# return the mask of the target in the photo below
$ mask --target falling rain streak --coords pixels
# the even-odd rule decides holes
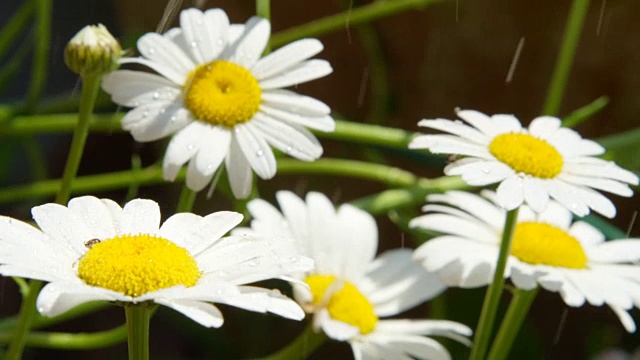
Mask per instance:
[[[600,36],[601,31],[604,17],[605,9],[607,1],[608,0],[602,0],[601,6],[600,9],[596,31],[596,35],[599,36]]]
[[[182,4],[182,0],[169,0],[166,6],[163,14],[157,26],[156,31],[158,33],[162,33],[166,30],[173,20],[177,14],[178,10],[180,9]]]
[[[523,36],[519,41],[516,49],[505,80],[506,84],[510,84],[512,80],[523,48],[524,47],[525,39]]]

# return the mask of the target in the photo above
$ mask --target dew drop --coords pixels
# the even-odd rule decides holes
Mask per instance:
[[[148,117],[149,113],[148,111],[144,111],[142,115],[142,117]]]
[[[261,150],[259,150],[256,152],[256,156],[259,157],[263,156],[264,154],[265,153]]]
[[[170,119],[171,122],[175,122],[177,121],[177,117],[175,116],[171,116]]]
[[[195,144],[190,143],[187,145],[187,149],[189,150],[193,150],[195,146],[193,145]]]
[[[483,168],[481,171],[483,172],[481,173],[488,174],[490,173],[490,170],[487,168]]]
[[[148,49],[148,53],[151,55],[155,54],[156,52],[155,48],[151,47]]]
[[[160,93],[156,91],[156,92],[153,93],[153,97],[154,99],[158,99],[160,97]]]
[[[196,41],[192,41],[190,44],[192,48],[197,48],[198,46],[198,45]]]
[[[300,259],[298,257],[292,256],[294,257],[290,257],[289,260],[292,262],[296,262]]]
[[[218,289],[215,291],[216,295],[221,295],[225,294],[226,291],[222,289]]]
[[[291,146],[287,146],[286,148],[286,152],[288,153],[292,153],[293,149]]]
[[[224,43],[223,39],[219,38],[220,39],[217,39],[215,43],[219,46],[223,46],[224,44]]]
[[[248,262],[250,263],[248,263],[250,267],[256,267],[260,264],[260,260],[258,259],[254,259],[250,261]]]

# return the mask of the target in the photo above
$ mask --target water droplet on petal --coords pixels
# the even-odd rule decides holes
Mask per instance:
[[[261,150],[259,150],[256,152],[256,156],[259,157],[263,156],[264,154],[265,153]]]
[[[198,46],[198,45],[196,41],[192,41],[190,44],[192,48],[197,48]]]
[[[151,55],[155,54],[156,52],[155,48],[152,47],[148,49],[148,53]]]
[[[287,153],[291,153],[293,150],[294,149],[290,146],[288,146],[287,145],[286,150]]]
[[[160,93],[156,91],[156,92],[153,93],[153,97],[154,99],[158,99],[160,97]]]
[[[149,113],[148,111],[144,111],[142,115],[142,117],[148,117]]]
[[[488,174],[490,173],[490,170],[487,168],[483,168],[481,171],[483,172],[481,173]]]
[[[256,267],[260,264],[260,260],[258,259],[254,259],[250,261],[249,262],[249,266],[252,267]]]

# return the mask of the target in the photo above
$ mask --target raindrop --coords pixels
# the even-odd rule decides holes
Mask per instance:
[[[156,92],[153,93],[153,97],[154,99],[158,99],[160,97],[160,93],[156,91]]]
[[[300,259],[297,257],[293,256],[288,259],[292,262],[296,262]]]
[[[196,41],[192,41],[190,44],[192,48],[197,48],[198,46],[198,45]]]
[[[195,147],[193,143],[189,143],[187,146],[187,148],[189,151],[194,149],[194,147]]]
[[[177,117],[175,116],[171,116],[170,120],[171,122],[175,122],[177,121]]]
[[[224,44],[224,42],[220,37],[217,41],[216,39],[216,44],[219,46],[223,46]]]
[[[263,156],[264,154],[265,153],[261,150],[259,150],[256,152],[256,156],[259,157]]]
[[[292,153],[293,149],[291,146],[287,146],[286,148],[286,152],[288,153]]]
[[[151,47],[148,49],[148,53],[151,55],[155,54],[156,52],[155,48]]]
[[[249,262],[249,266],[252,267],[256,267],[260,264],[260,260],[258,259],[254,259],[250,261]]]
[[[142,115],[143,117],[147,117],[149,114],[149,112],[148,111],[144,111]]]
[[[487,168],[483,168],[481,171],[483,172],[481,173],[488,174],[490,173],[490,170]]]
[[[225,292],[225,290],[223,289],[218,289],[215,291],[216,295],[223,295]]]

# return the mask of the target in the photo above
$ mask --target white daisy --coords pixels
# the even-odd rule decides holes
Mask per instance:
[[[608,304],[619,317],[627,331],[635,332],[635,324],[627,312],[632,306],[640,307],[640,266],[630,263],[640,261],[640,239],[628,239],[606,241],[601,233],[590,225],[581,221],[572,222],[572,215],[566,208],[551,200],[546,210],[540,213],[533,212],[528,206],[521,207],[505,272],[505,277],[510,277],[517,287],[529,290],[539,285],[547,290],[560,293],[566,304],[573,307],[580,307],[586,302],[596,306]],[[492,280],[506,216],[506,211],[497,205],[498,201],[495,193],[484,190],[483,195],[491,201],[471,193],[452,191],[444,194],[428,196],[428,201],[445,204],[428,204],[423,208],[428,214],[412,219],[410,226],[438,231],[445,234],[430,240],[415,250],[414,259],[419,262],[429,271],[437,272],[443,282],[449,286],[476,287],[489,284]]]
[[[307,60],[324,49],[321,42],[315,39],[297,40],[261,58],[270,36],[270,24],[268,20],[256,17],[251,18],[244,25],[230,24],[227,16],[222,9],[212,9],[202,12],[196,8],[181,11],[179,28],[174,28],[163,34],[147,33],[138,40],[137,46],[142,57],[121,59],[120,64],[141,64],[153,70],[160,75],[137,71],[122,70],[111,73],[103,81],[103,89],[111,95],[114,102],[134,109],[126,114],[121,124],[137,141],[147,142],[156,140],[177,132],[170,142],[164,158],[163,171],[165,179],[172,181],[182,166],[189,161],[186,184],[189,188],[198,191],[206,187],[224,160],[233,192],[237,198],[245,198],[251,190],[252,170],[261,178],[270,179],[276,174],[276,161],[270,145],[300,160],[313,161],[321,156],[323,148],[308,128],[327,132],[335,130],[335,122],[329,114],[330,108],[318,100],[283,89],[328,75],[333,70],[327,61],[316,59]]]
[[[518,119],[511,115],[488,115],[472,110],[457,111],[458,116],[472,126],[466,125],[458,120],[454,121],[444,119],[422,120],[418,125],[442,131],[448,134],[418,136],[409,144],[409,148],[425,148],[434,153],[462,154],[463,158],[445,166],[445,175],[460,175],[468,185],[479,186],[500,183],[497,189],[498,203],[507,210],[512,210],[525,202],[536,212],[544,211],[550,196],[579,216],[586,216],[591,209],[612,219],[617,211],[611,201],[594,189],[628,197],[633,193],[627,184],[638,185],[638,176],[612,163],[592,156],[603,154],[605,149],[595,142],[581,138],[579,134],[569,128],[562,128],[560,119],[548,116],[536,117],[527,128],[523,128]]]
[[[258,235],[291,237],[297,240],[302,252],[315,260],[316,270],[299,275],[310,287],[294,286],[296,298],[307,311],[314,314],[313,325],[331,338],[350,343],[356,359],[402,359],[412,357],[420,359],[449,359],[450,355],[445,348],[427,335],[445,336],[467,344],[471,331],[466,325],[444,320],[379,320],[380,317],[393,316],[440,294],[445,288],[435,275],[427,273],[418,265],[411,261],[411,251],[407,249],[391,250],[374,259],[378,244],[376,223],[371,215],[348,204],[342,205],[337,210],[323,194],[311,192],[307,195],[306,202],[290,192],[282,191],[276,194],[282,213],[264,200],[258,199],[249,202],[248,208],[254,219],[250,229],[235,229],[234,233]]]
[[[314,266],[310,259],[297,255],[291,242],[281,239],[274,241],[251,237],[234,236],[222,237],[242,220],[242,215],[234,212],[217,212],[204,217],[188,213],[174,214],[160,226],[160,211],[156,202],[139,199],[129,202],[123,209],[111,200],[86,196],[72,199],[66,207],[56,204],[47,204],[32,208],[32,216],[40,229],[8,217],[0,217],[0,274],[47,281],[36,302],[38,311],[47,316],[55,316],[83,303],[98,300],[128,303],[152,302],[169,307],[208,327],[220,327],[223,322],[222,314],[212,303],[221,303],[253,311],[274,313],[287,318],[303,319],[304,313],[297,303],[274,290],[244,285],[255,281],[286,276],[290,273],[309,270]]]

